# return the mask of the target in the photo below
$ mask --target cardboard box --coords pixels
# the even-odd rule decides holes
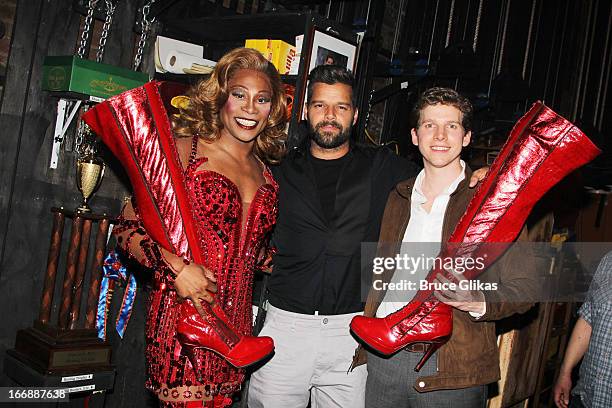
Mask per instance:
[[[42,86],[43,90],[65,93],[75,93],[74,97],[92,96],[103,99],[143,85],[150,80],[148,75],[128,69],[84,59],[74,56],[48,56],[44,58]]]
[[[296,55],[296,51],[295,47],[281,40],[261,39],[247,39],[245,42],[245,47],[255,49],[261,52],[264,57],[270,61],[276,67],[280,74],[286,74],[290,71]]]
[[[301,53],[304,36],[303,34],[302,34],[295,37],[295,44],[296,53],[293,59],[290,71],[287,73],[290,75],[298,75],[300,62],[301,58]]]

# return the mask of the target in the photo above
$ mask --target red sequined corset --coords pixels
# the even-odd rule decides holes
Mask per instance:
[[[190,197],[193,201],[200,239],[201,252],[206,260],[205,266],[216,274],[218,290],[216,299],[242,334],[251,334],[251,318],[244,313],[244,309],[251,306],[251,289],[253,270],[259,257],[266,234],[270,232],[275,222],[277,213],[276,200],[277,187],[267,168],[264,174],[269,182],[259,187],[250,206],[243,226],[243,212],[241,196],[235,184],[222,174],[207,170],[196,170],[207,158],[201,158],[190,162],[188,170],[187,184]]]
[[[186,172],[187,188],[198,227],[201,251],[205,256],[205,266],[215,273],[218,288],[216,300],[221,306],[236,329],[243,335],[252,333],[252,295],[253,271],[262,256],[262,252],[276,220],[277,212],[277,185],[268,168],[264,170],[265,184],[259,187],[250,205],[243,225],[243,204],[238,188],[230,179],[219,173],[204,169],[197,169],[208,159],[204,158],[195,159],[195,148],[192,153]],[[173,309],[177,299],[174,291],[160,290],[151,297],[152,303],[150,307],[147,332],[147,354],[150,370],[149,387],[161,393],[173,392],[172,388],[199,385],[185,356],[180,356],[180,344],[174,339],[176,314]],[[230,394],[238,390],[244,378],[244,372],[235,368],[214,353],[199,348],[196,356],[202,360],[203,374],[206,394]],[[158,282],[169,282],[167,274],[156,274]]]

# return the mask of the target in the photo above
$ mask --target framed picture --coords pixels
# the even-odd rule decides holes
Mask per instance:
[[[317,66],[322,65],[341,65],[354,72],[354,70],[357,46],[349,42],[343,40],[324,32],[315,29],[314,32],[309,61],[309,72]]]
[[[312,35],[312,45],[308,54],[307,66],[308,68],[308,74],[316,67],[320,65],[340,65],[354,72],[357,54],[357,44],[341,39],[334,35],[314,28]],[[305,97],[299,117],[306,120],[306,98]],[[307,81],[302,88],[302,96],[304,96],[307,86]]]

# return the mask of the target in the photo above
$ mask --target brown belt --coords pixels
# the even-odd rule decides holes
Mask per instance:
[[[427,349],[429,345],[425,343],[414,343],[416,344],[411,344],[405,347],[404,350],[410,352],[420,353],[424,353]]]

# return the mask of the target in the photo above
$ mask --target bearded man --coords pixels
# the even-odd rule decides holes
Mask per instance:
[[[351,130],[358,117],[353,91],[354,77],[346,68],[335,65],[320,65],[310,72],[307,94],[307,117],[310,129],[309,136],[301,147],[292,150],[273,172],[279,187],[279,214],[273,238],[277,251],[273,260],[273,269],[268,286],[268,302],[266,319],[260,335],[272,336],[275,343],[275,356],[251,376],[247,403],[250,408],[306,407],[310,401],[312,407],[364,407],[366,372],[365,365],[348,372],[357,343],[349,332],[349,323],[354,316],[363,313],[364,304],[361,294],[361,242],[377,242],[382,217],[389,192],[399,181],[415,176],[418,168],[415,164],[392,153],[389,149],[359,145],[351,140]],[[471,184],[484,177],[485,171],[476,172]]]

